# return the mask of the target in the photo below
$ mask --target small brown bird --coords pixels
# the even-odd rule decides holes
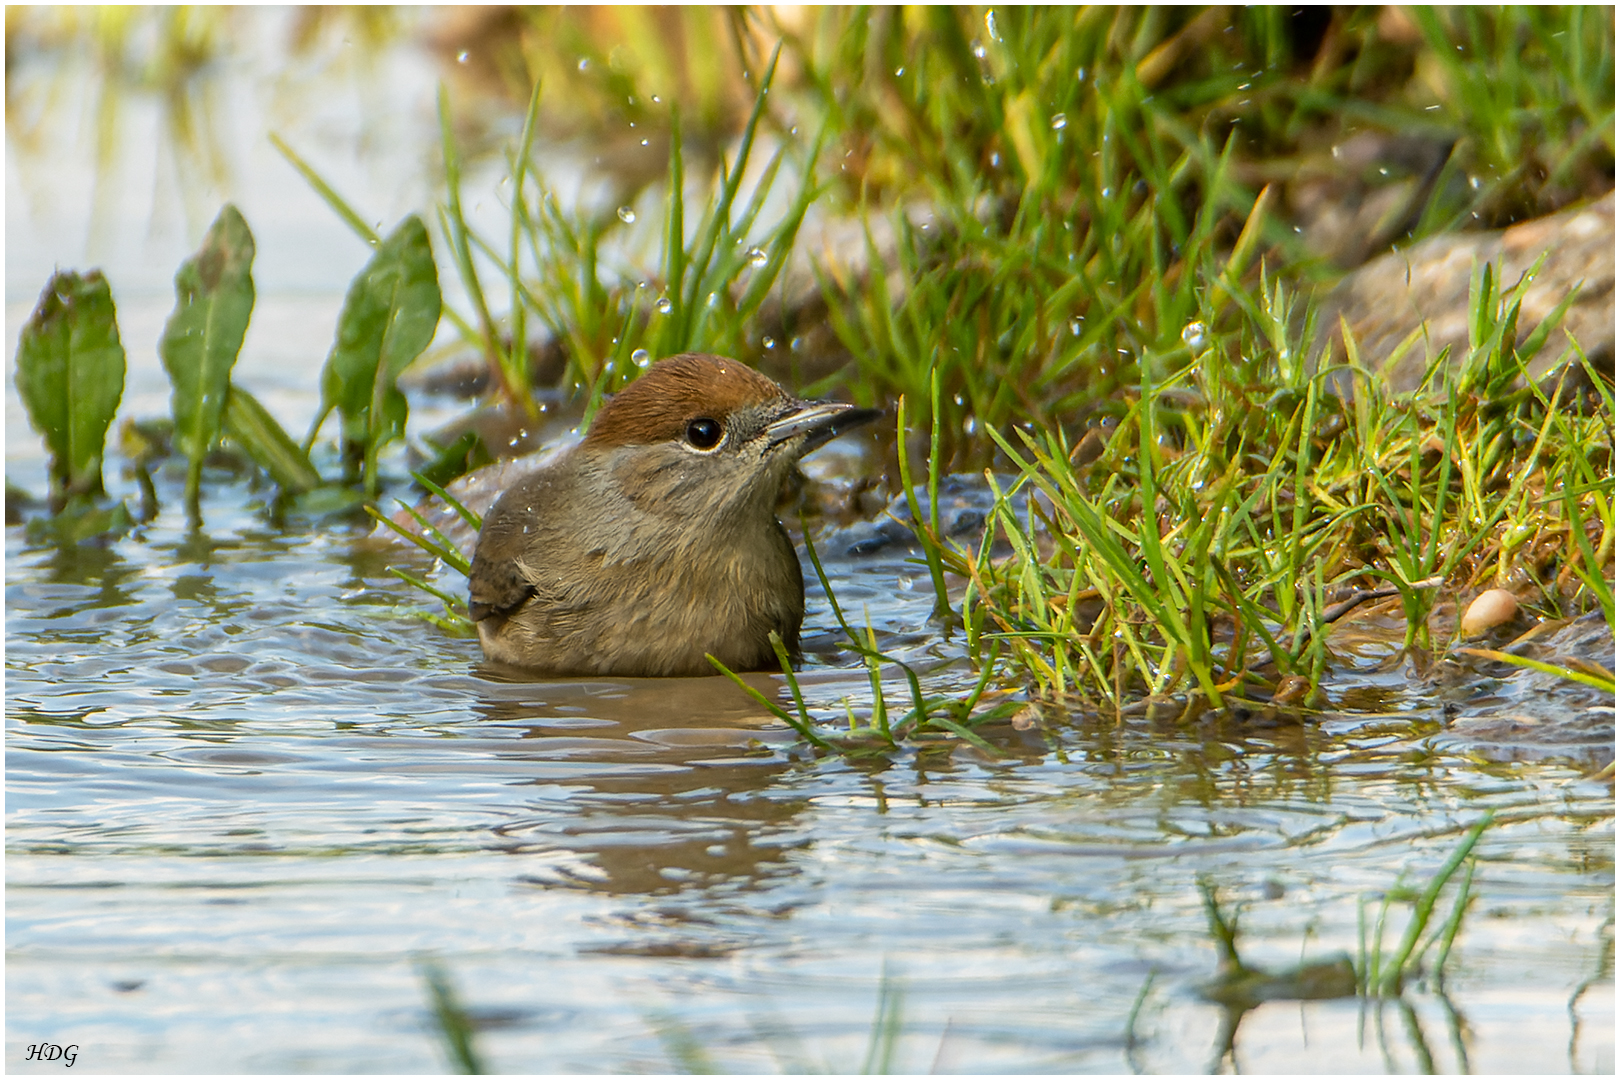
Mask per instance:
[[[714,674],[706,652],[736,671],[777,667],[768,634],[775,629],[796,659],[804,605],[803,577],[795,551],[774,510],[783,481],[798,458],[879,414],[844,403],[797,400],[765,376],[732,359],[683,353],[663,360],[602,406],[583,441],[555,462],[524,477],[503,493],[483,521],[470,571],[470,611],[487,657],[542,673],[683,676]]]

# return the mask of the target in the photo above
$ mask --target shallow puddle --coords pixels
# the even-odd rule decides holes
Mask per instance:
[[[111,548],[31,548],[18,527],[7,529],[7,1065],[22,1072],[29,1043],[72,1044],[92,1071],[434,1071],[444,1067],[423,971],[437,963],[470,1013],[486,1065],[500,1071],[860,1071],[1315,1071],[1607,1071],[1613,1068],[1613,796],[1608,783],[1584,779],[1612,757],[1612,719],[1577,690],[1519,692],[1519,677],[1441,677],[1397,660],[1380,612],[1344,628],[1325,715],[1096,720],[1047,714],[1043,726],[986,728],[997,758],[957,742],[916,743],[889,761],[816,757],[725,679],[516,682],[481,667],[477,646],[408,616],[418,599],[385,570],[415,557],[328,527],[277,531],[252,509],[253,492],[222,479],[206,507],[206,538],[188,536],[177,511]],[[1302,1000],[1283,973],[1266,984],[1283,997],[1243,1011],[1210,1000],[1219,960],[1199,888],[1207,883],[1237,920],[1244,963],[1274,974],[1358,951],[1358,915],[1375,920],[1386,889],[1424,884],[1487,809],[1470,908],[1442,981],[1424,979],[1397,1001]],[[968,690],[975,675],[927,622],[931,596],[903,547],[848,544],[846,533],[821,545],[841,600],[935,688]],[[870,689],[812,584],[804,690],[821,718],[870,707]],[[1466,735],[1470,715],[1539,710],[1587,716],[1586,737],[1529,753]],[[1412,905],[1392,904],[1383,949],[1392,950]],[[781,679],[757,674],[753,684],[776,695]]]

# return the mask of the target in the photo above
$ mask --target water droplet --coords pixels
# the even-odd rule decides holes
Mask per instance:
[[[1193,351],[1200,351],[1207,343],[1206,328],[1202,322],[1195,320],[1186,325],[1182,332],[1182,341]]]
[[[712,292],[707,296],[706,305],[712,308],[718,305],[719,298],[717,292]]]
[[[997,41],[1002,41],[997,29],[994,8],[986,11],[985,20],[987,31],[991,39]]]
[[[469,52],[466,50],[460,50],[455,57],[458,64],[466,64],[469,59]]]
[[[913,591],[915,587],[915,577],[908,575],[900,575],[897,580],[898,587],[903,591]]]
[[[790,342],[790,350],[796,352],[801,350],[803,342],[802,336],[795,336]]]
[[[1065,128],[1067,124],[1067,119],[1065,114],[1060,112],[1054,115],[1051,119],[1051,128],[1054,130],[1061,130]]]
[[[1077,82],[1083,82],[1086,74],[1086,69],[1082,66],[1077,68],[1076,75]]]
[[[650,355],[647,349],[639,348],[632,352],[630,359],[639,368],[645,368],[649,366],[650,362]]]
[[[964,404],[964,397],[959,393],[954,395],[953,396],[953,400],[956,405],[960,406]]]
[[[652,95],[651,102],[655,104],[661,103],[661,98],[657,95]]]
[[[790,128],[790,134],[795,136],[798,134],[799,130],[798,126],[796,125]]]
[[[978,425],[976,417],[970,415],[964,419],[962,426],[964,434],[970,436],[974,436],[978,429]]]
[[[762,343],[765,349],[770,350],[775,348],[776,344],[775,340],[771,337],[767,336],[763,338]]]
[[[1477,190],[1482,186],[1480,178],[1475,176],[1469,178],[1469,185],[1473,190]]]
[[[990,159],[990,163],[992,167],[999,167],[1001,159],[999,152],[992,152]]]
[[[590,62],[588,58],[582,57],[578,61],[577,66],[577,70],[584,72],[589,68]]]
[[[618,207],[617,215],[621,221],[628,224],[636,222],[636,215],[634,211],[629,205]]]
[[[927,231],[930,227],[928,222],[921,222],[918,227],[921,231]]]
[[[895,69],[895,75],[897,78],[903,76],[905,72],[905,68],[902,66]]]
[[[971,50],[973,55],[977,58],[982,60],[986,54],[985,48],[981,42],[976,39],[971,43]]]
[[[649,140],[644,138],[640,141],[640,145],[645,147],[649,145]]]
[[[1083,317],[1076,316],[1069,319],[1069,326],[1072,336],[1080,337],[1083,327]]]
[[[1103,198],[1107,198],[1111,196],[1111,187],[1104,187],[1101,191],[1101,195]]]
[[[749,249],[747,253],[747,258],[750,264],[756,267],[764,266],[768,259],[768,254],[761,248],[756,246]]]
[[[661,314],[669,314],[673,306],[671,301],[666,297],[660,297],[655,304],[657,311]]]

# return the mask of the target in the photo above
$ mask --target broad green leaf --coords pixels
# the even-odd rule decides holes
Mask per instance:
[[[173,386],[172,405],[178,446],[190,458],[185,499],[194,520],[198,515],[198,496],[203,458],[217,444],[224,427],[231,372],[244,339],[254,303],[254,288],[250,274],[255,244],[245,221],[235,207],[227,203],[214,222],[197,253],[182,265],[175,278],[177,302],[158,347]]]
[[[321,483],[321,478],[307,456],[270,414],[252,395],[238,387],[230,386],[225,413],[225,428],[232,440],[270,475],[284,492],[295,495],[310,491]]]
[[[404,434],[407,411],[406,400],[395,384],[399,375],[431,343],[442,309],[436,269],[426,228],[419,216],[410,215],[381,243],[371,260],[351,284],[340,317],[336,340],[322,375],[323,411],[335,407],[341,416],[345,443],[363,448],[367,491],[376,492],[375,463],[378,449]]]
[[[103,492],[101,469],[106,433],[121,400],[125,378],[125,352],[119,337],[111,291],[99,270],[82,275],[63,271],[53,275],[21,334],[17,356],[16,386],[35,428],[43,434],[50,456],[51,504],[59,511],[74,494],[96,495]]]

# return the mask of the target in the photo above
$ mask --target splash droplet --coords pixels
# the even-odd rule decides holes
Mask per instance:
[[[631,207],[626,205],[618,208],[617,215],[621,221],[627,224],[636,222],[636,215],[634,211]]]

